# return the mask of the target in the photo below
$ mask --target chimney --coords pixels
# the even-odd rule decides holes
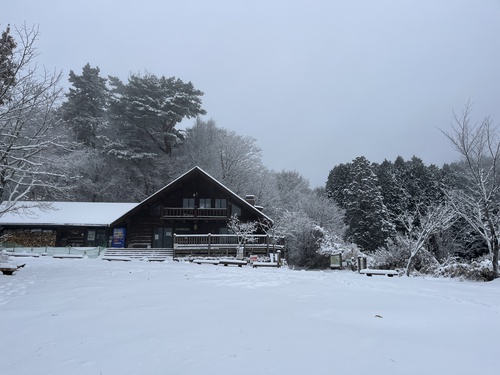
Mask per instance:
[[[245,200],[250,204],[253,206],[255,206],[256,201],[255,200],[255,196],[253,195],[246,195]]]

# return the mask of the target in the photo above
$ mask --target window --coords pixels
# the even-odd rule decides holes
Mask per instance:
[[[227,204],[226,199],[215,199],[215,208],[223,208],[223,209],[227,208]]]
[[[211,199],[209,198],[200,198],[199,201],[199,208],[211,208]]]
[[[195,206],[195,202],[194,198],[184,198],[183,201],[183,208],[194,208]]]

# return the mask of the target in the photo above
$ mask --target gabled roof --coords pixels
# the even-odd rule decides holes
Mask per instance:
[[[111,223],[112,226],[117,224],[122,221],[127,217],[139,211],[143,206],[148,204],[148,203],[156,201],[157,197],[161,195],[166,194],[178,184],[196,174],[208,179],[225,191],[232,198],[233,202],[239,204],[247,209],[258,217],[262,218],[272,223],[273,220],[247,201],[239,196],[228,188],[199,167],[194,167],[177,178],[158,191],[141,202],[136,206]]]
[[[63,226],[108,226],[118,217],[129,211],[135,207],[138,203],[114,203],[92,202],[34,202],[24,201],[22,202],[17,202],[13,209],[0,217],[0,225],[45,226]],[[20,206],[27,207],[21,209]]]
[[[112,226],[122,221],[127,217],[134,214],[145,205],[156,200],[159,195],[166,194],[179,183],[197,174],[211,181],[222,189],[231,197],[232,201],[244,207],[256,216],[272,223],[272,219],[222,184],[199,167],[196,166],[180,176],[152,195],[139,203],[118,203],[96,202],[33,202],[25,201],[16,203],[12,210],[7,212],[0,217],[0,225],[39,226]],[[28,208],[18,209],[22,206]]]

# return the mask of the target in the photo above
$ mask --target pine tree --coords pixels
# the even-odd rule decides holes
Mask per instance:
[[[207,113],[201,106],[201,97],[204,93],[194,88],[191,82],[186,83],[175,77],[166,78],[165,76],[159,77],[147,72],[144,76],[133,74],[129,77],[128,84],[123,84],[117,77],[110,77],[110,83],[112,87],[113,101],[111,108],[115,116],[129,134],[136,135],[127,141],[135,143],[139,140],[143,146],[143,150],[157,150],[167,155],[171,155],[173,148],[183,140],[183,133],[174,127],[183,120]]]
[[[92,68],[88,63],[83,67],[81,76],[76,74],[71,70],[69,76],[69,81],[73,86],[66,95],[67,100],[62,105],[60,111],[63,119],[67,125],[74,133],[77,141],[87,146],[96,147],[97,137],[106,120],[105,116],[107,103],[109,95],[106,85],[107,79],[99,76],[100,71],[98,67]]]

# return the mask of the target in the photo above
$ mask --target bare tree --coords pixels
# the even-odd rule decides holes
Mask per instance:
[[[492,259],[493,271],[498,277],[498,269],[500,209],[499,181],[500,175],[499,167],[500,159],[500,128],[494,125],[489,117],[484,118],[480,123],[473,123],[471,117],[472,105],[469,101],[465,106],[460,115],[454,113],[454,120],[451,132],[443,132],[463,159],[464,171],[464,181],[463,186],[447,193],[451,203],[456,212],[481,236],[487,245]]]
[[[44,167],[45,162],[44,153],[47,149],[56,146],[58,137],[53,132],[53,110],[60,96],[61,90],[59,86],[61,74],[52,74],[44,70],[37,69],[35,61],[37,54],[35,46],[39,31],[35,28],[29,28],[25,25],[16,29],[18,38],[17,42],[11,35],[9,26],[3,34],[0,43],[0,62],[0,120],[0,199],[2,203],[0,210],[0,215],[17,207],[16,202],[33,198],[32,194],[36,188],[46,185],[47,176],[52,175]]]
[[[240,221],[237,215],[232,215],[227,223],[227,227],[229,231],[233,233],[237,236],[238,244],[238,249],[244,251],[245,244],[254,242],[255,238],[253,235],[259,227],[259,223],[257,221],[243,222]]]
[[[213,120],[205,121],[198,117],[193,127],[186,129],[186,139],[178,152],[184,165],[198,165],[220,181],[237,194],[242,196],[246,194],[257,194],[261,187],[262,176],[267,171],[262,163],[262,150],[257,146],[255,138],[239,135],[233,131],[218,127]]]
[[[405,272],[407,276],[409,276],[414,258],[425,246],[428,242],[432,235],[447,229],[454,223],[456,215],[453,207],[446,205],[438,205],[440,206],[420,207],[416,207],[412,212],[406,211],[398,216],[398,221],[404,229],[404,234],[398,234],[399,241],[408,249],[409,255]]]

